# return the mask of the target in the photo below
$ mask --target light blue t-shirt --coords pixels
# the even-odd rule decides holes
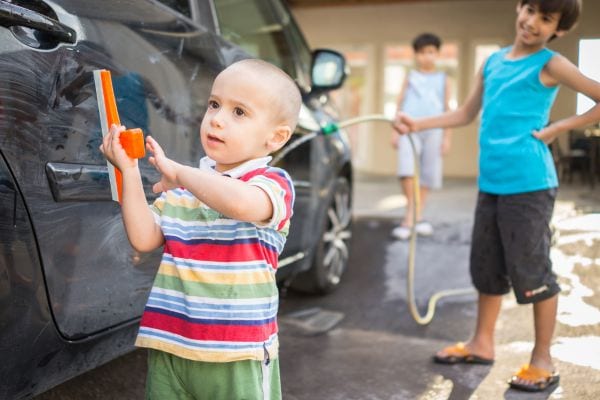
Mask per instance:
[[[402,105],[402,110],[408,114],[415,117],[422,117],[438,115],[445,111],[445,101],[446,73],[439,71],[428,73],[422,72],[415,70],[410,70],[408,77],[408,82]]]
[[[551,153],[547,145],[533,136],[533,131],[542,129],[548,123],[550,111],[558,91],[558,87],[546,87],[540,80],[540,72],[556,53],[545,48],[533,54],[517,59],[505,59],[511,47],[506,47],[491,55],[485,63],[483,71],[483,85],[482,112],[480,132],[479,189],[483,192],[500,195],[522,193],[558,187],[558,181]]]

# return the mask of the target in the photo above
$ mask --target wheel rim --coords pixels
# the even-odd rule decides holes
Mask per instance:
[[[333,286],[337,285],[340,281],[347,264],[349,256],[349,240],[351,237],[351,204],[350,189],[348,184],[344,179],[343,184],[339,185],[335,193],[332,201],[327,211],[327,216],[328,220],[327,229],[323,235],[324,250],[323,265],[326,272],[327,282]]]

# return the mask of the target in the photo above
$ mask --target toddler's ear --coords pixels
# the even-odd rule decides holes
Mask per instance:
[[[267,140],[266,144],[268,149],[270,153],[278,150],[285,145],[285,144],[290,138],[292,133],[291,128],[287,125],[278,125]]]

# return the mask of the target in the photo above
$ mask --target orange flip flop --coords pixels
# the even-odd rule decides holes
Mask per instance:
[[[524,391],[533,392],[541,392],[554,387],[558,384],[560,379],[559,374],[555,371],[551,371],[531,365],[525,363],[516,374],[512,376],[508,382],[511,388]],[[520,383],[518,380],[528,381],[528,383]]]
[[[494,363],[494,360],[478,356],[472,353],[466,348],[464,343],[459,342],[454,345],[446,347],[442,351],[447,354],[443,356],[435,355],[433,357],[434,362],[442,364],[459,364],[457,363],[473,364],[490,365]]]

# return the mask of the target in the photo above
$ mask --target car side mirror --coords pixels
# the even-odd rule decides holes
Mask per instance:
[[[340,88],[349,72],[344,56],[339,52],[327,49],[318,49],[312,52],[311,82],[312,92],[328,91]]]

